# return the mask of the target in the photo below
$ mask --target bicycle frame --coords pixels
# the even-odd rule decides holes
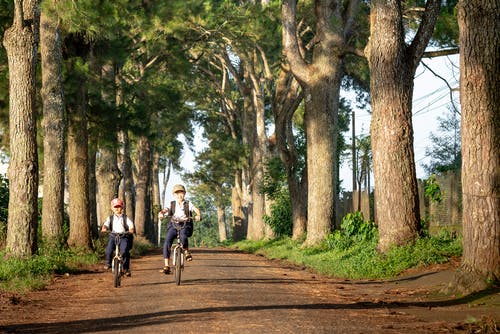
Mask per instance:
[[[111,235],[115,238],[115,247],[114,256],[112,260],[112,271],[114,279],[114,287],[116,288],[120,286],[121,284],[121,277],[122,277],[124,273],[123,268],[123,257],[120,250],[120,242],[122,237],[125,237],[126,233],[113,233],[112,231]]]
[[[176,229],[177,235],[176,237],[177,241],[176,243],[172,245],[171,252],[172,256],[171,257],[171,267],[174,271],[174,277],[176,285],[180,285],[181,279],[181,273],[184,269],[185,255],[185,249],[184,249],[180,239],[180,231],[184,228],[186,221],[178,222],[172,221],[172,227]]]

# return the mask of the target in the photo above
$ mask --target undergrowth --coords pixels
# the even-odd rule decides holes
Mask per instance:
[[[394,247],[384,254],[378,252],[377,247],[378,233],[377,228],[372,222],[364,221],[359,213],[347,215],[344,219],[340,229],[328,235],[322,243],[314,247],[303,247],[303,240],[295,241],[288,237],[283,237],[277,240],[259,241],[243,241],[234,243],[231,247],[254,253],[261,254],[269,258],[283,259],[296,264],[308,267],[320,273],[335,277],[352,279],[371,278],[387,278],[396,276],[407,269],[439,263],[446,263],[451,257],[460,256],[462,252],[461,240],[446,230],[435,236],[422,236],[412,244],[404,246]]]
[[[48,249],[40,248],[37,254],[28,258],[17,258],[8,255],[4,250],[0,251],[0,291],[6,291],[22,293],[33,290],[41,289],[48,285],[55,274],[71,274],[79,272],[86,266],[102,262],[104,258],[104,249],[107,243],[107,237],[102,237],[94,242],[94,251],[88,251],[67,248],[55,249],[54,248]],[[154,247],[144,238],[136,237],[131,252],[132,261],[135,256],[141,256]]]

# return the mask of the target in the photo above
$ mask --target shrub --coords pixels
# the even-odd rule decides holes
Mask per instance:
[[[263,219],[265,223],[269,225],[274,234],[278,237],[285,236],[292,236],[292,212],[290,199],[289,195],[287,191],[282,191],[276,194],[274,200],[275,200],[271,206],[271,216],[264,215]]]

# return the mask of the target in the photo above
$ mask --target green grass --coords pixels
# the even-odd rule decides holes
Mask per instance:
[[[71,251],[67,250],[57,250],[23,259],[7,256],[4,252],[0,253],[0,258],[3,258],[0,262],[0,290],[9,291],[23,292],[40,289],[46,286],[51,280],[54,274],[60,274],[76,272],[84,265],[98,262],[97,254]]]
[[[38,254],[28,258],[22,259],[11,257],[3,251],[0,251],[0,290],[14,292],[23,293],[29,291],[42,289],[50,283],[55,273],[56,274],[76,273],[86,266],[103,262],[104,256],[104,249],[107,243],[108,238],[99,238],[94,244],[95,251],[87,251],[64,249],[48,250],[40,249]],[[155,247],[144,238],[136,237],[134,241],[134,245],[130,255],[133,257],[143,255],[152,248]]]
[[[334,247],[326,241],[316,247],[304,248],[301,241],[294,241],[289,238],[282,238],[278,240],[262,241],[251,241],[247,240],[232,244],[231,247],[254,253],[260,254],[273,259],[281,259],[310,268],[320,273],[334,277],[350,279],[375,278],[387,278],[396,276],[407,269],[437,263],[446,263],[451,257],[460,256],[462,251],[461,240],[453,238],[445,232],[440,235],[420,238],[412,245],[400,247],[394,247],[385,254],[379,253],[376,248],[377,244],[373,239],[338,243]]]

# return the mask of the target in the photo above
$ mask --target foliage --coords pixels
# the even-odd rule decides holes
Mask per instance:
[[[460,256],[462,251],[461,239],[455,239],[451,233],[443,232],[436,236],[417,239],[414,244],[402,247],[394,247],[385,254],[381,254],[376,250],[377,245],[376,241],[366,239],[370,235],[359,223],[359,217],[355,217],[347,226],[355,225],[359,228],[348,228],[345,233],[349,234],[358,231],[361,235],[351,235],[358,242],[352,242],[349,246],[341,247],[331,247],[329,241],[313,248],[303,248],[302,242],[284,238],[267,241],[244,241],[233,244],[231,247],[263,255],[269,258],[283,259],[299,265],[303,265],[321,273],[335,277],[352,279],[373,278],[387,278],[396,276],[409,268],[425,266],[436,263],[445,263],[453,257]]]
[[[275,236],[279,237],[284,236],[292,236],[292,213],[290,197],[287,188],[282,188],[280,192],[274,195],[274,200],[271,206],[271,216],[266,215],[265,214],[263,218],[265,223],[269,225]]]
[[[426,148],[426,156],[431,158],[430,163],[422,165],[428,174],[443,173],[447,171],[458,171],[461,167],[461,152],[460,117],[451,107],[445,118],[439,116],[438,118],[440,134],[431,133],[429,138],[431,142],[432,146]]]
[[[354,244],[362,242],[372,243],[376,243],[378,236],[378,231],[376,225],[372,222],[364,220],[362,212],[358,212],[352,213],[348,213],[342,220],[340,229],[327,236],[325,242],[330,250],[335,248],[345,250],[349,248]]]
[[[442,195],[440,187],[438,183],[437,182],[436,175],[432,174],[429,178],[425,180],[424,184],[424,188],[425,196],[431,200],[433,202],[440,203],[442,200]]]

